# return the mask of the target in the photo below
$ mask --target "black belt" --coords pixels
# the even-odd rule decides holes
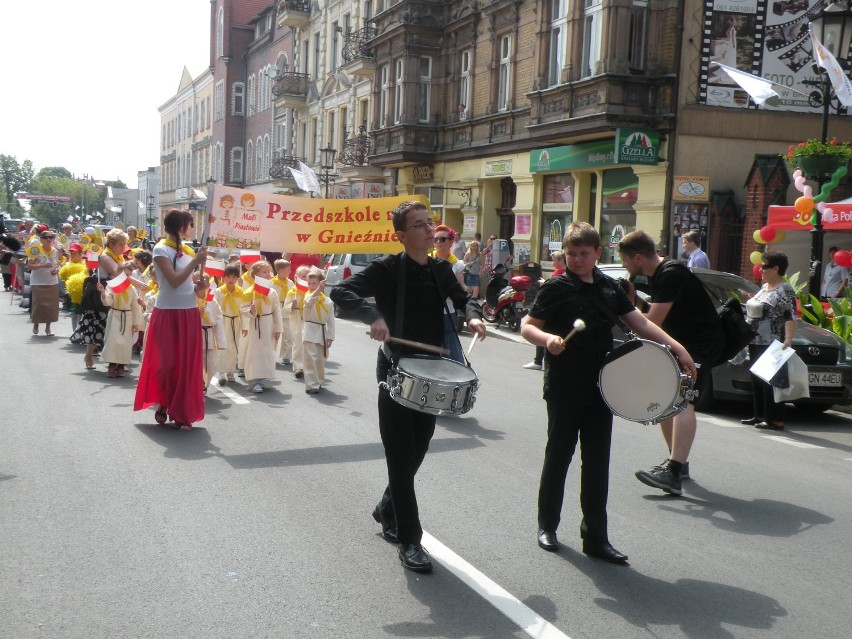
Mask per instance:
[[[328,354],[326,335],[326,325],[323,323],[309,320],[305,320],[305,323],[310,323],[320,325],[322,328],[322,342],[324,355],[327,359]]]
[[[238,349],[239,341],[237,335],[235,324],[234,320],[238,319],[238,316],[231,316],[223,315],[223,317],[231,320],[230,324],[231,324],[232,335],[233,341],[235,349],[239,354],[239,347]]]
[[[209,332],[208,334],[209,329],[214,328],[211,326],[206,326],[202,325],[204,343],[204,347],[205,357],[209,349]]]
[[[259,338],[261,337],[260,322],[261,317],[273,315],[272,313],[268,313],[266,314],[258,314],[255,318],[255,324],[258,334]]]
[[[127,322],[126,317],[126,313],[131,312],[130,310],[126,310],[118,309],[114,307],[108,307],[112,310],[116,312],[121,313],[120,324],[120,328],[121,334],[126,334],[126,326]]]

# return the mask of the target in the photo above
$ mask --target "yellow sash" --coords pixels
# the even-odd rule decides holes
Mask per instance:
[[[238,316],[241,303],[245,300],[244,290],[239,286],[235,285],[233,293],[229,290],[226,284],[218,288],[223,296],[221,305],[223,312],[227,309],[231,311],[231,316]]]
[[[172,238],[164,238],[157,243],[164,245],[176,250],[179,253],[183,252],[187,254],[190,258],[194,258],[196,254],[194,250],[190,247],[184,244],[179,247]]]

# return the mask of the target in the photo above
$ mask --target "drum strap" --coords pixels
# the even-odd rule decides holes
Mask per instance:
[[[606,317],[623,331],[628,338],[635,339],[635,336],[631,330],[597,294],[592,294],[589,299]]]

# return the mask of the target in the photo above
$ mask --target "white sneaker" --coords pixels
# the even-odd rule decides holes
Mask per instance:
[[[264,390],[260,383],[256,383],[251,387],[251,391],[255,393],[262,393]]]
[[[524,365],[523,366],[524,369],[537,370],[542,370],[542,365],[538,364],[535,362],[531,362]]]

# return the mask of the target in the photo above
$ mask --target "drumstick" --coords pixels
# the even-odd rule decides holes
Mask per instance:
[[[474,335],[471,340],[471,342],[468,348],[467,352],[467,356],[469,357],[472,351],[478,340],[478,336]]]
[[[568,341],[577,333],[585,330],[586,326],[582,319],[577,319],[573,324],[573,328],[569,334],[562,340],[563,345],[567,344]]]
[[[404,339],[403,338],[389,337],[388,341],[396,343],[440,355],[450,355],[449,349],[443,348],[417,341]],[[371,334],[368,330],[366,334]]]

